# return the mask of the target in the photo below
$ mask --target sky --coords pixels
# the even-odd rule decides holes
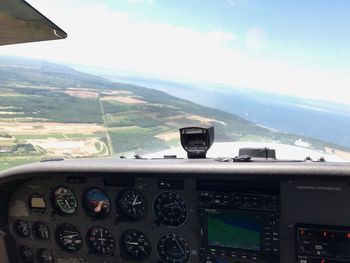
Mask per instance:
[[[345,0],[200,0],[28,0],[31,4],[68,33],[68,38],[64,40],[14,45],[0,47],[0,54],[30,57],[71,64],[92,66],[130,72],[130,74],[156,77],[185,82],[205,82],[236,87],[263,90],[298,96],[342,103],[350,104],[350,15],[350,1]]]

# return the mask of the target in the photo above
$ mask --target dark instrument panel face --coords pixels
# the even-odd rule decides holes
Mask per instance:
[[[198,220],[196,202],[196,185],[194,179],[180,180],[182,188],[172,187],[173,180],[164,190],[163,182],[157,178],[125,178],[118,181],[108,180],[102,177],[88,177],[83,180],[73,180],[68,176],[59,177],[43,178],[30,180],[15,191],[9,205],[9,220],[10,236],[13,243],[15,257],[18,262],[68,263],[97,262],[109,263],[126,262],[185,262],[200,262],[200,230]]]
[[[211,179],[150,176],[131,176],[119,175],[107,177],[101,176],[71,177],[68,175],[44,177],[29,180],[16,188],[9,203],[8,217],[10,241],[15,262],[24,263],[121,263],[126,262],[171,263],[279,263],[350,262],[350,214],[346,200],[350,200],[350,184],[345,182],[340,183],[313,181],[268,181]]]

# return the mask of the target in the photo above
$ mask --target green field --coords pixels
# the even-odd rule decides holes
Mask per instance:
[[[112,154],[116,156],[123,154],[144,154],[179,146],[179,141],[171,137],[167,137],[168,133],[177,132],[179,128],[186,126],[198,126],[215,125],[215,142],[242,141],[277,142],[293,145],[299,138],[310,144],[310,149],[323,151],[326,147],[346,152],[350,152],[348,148],[323,141],[297,135],[274,131],[264,128],[233,114],[211,108],[206,107],[178,98],[157,90],[128,84],[116,83],[100,77],[80,72],[69,67],[40,61],[5,58],[0,63],[15,65],[15,67],[0,66],[0,124],[0,135],[15,138],[11,140],[5,139],[0,140],[0,170],[41,159],[62,156],[66,157],[75,156],[94,157]],[[56,123],[72,130],[45,134],[39,133],[48,123]],[[72,124],[81,124],[98,125],[101,129],[91,131],[75,131]],[[8,126],[16,122],[29,127],[18,132],[14,129],[7,131]],[[29,151],[30,145],[38,142],[43,143],[34,147],[37,152]],[[79,153],[79,147],[84,147],[85,152]],[[89,98],[84,92],[95,94]],[[28,147],[18,147],[26,143]],[[35,128],[29,126],[35,122]],[[163,140],[156,137],[160,135]],[[121,96],[125,101],[120,101]],[[209,119],[213,121],[204,121]]]
[[[124,127],[120,129],[116,128],[109,130],[109,134],[111,138],[112,142],[112,146],[115,153],[125,153],[133,151],[138,154],[142,154],[150,152],[158,151],[169,147],[165,142],[152,136],[150,133],[151,129],[134,126],[129,127]]]

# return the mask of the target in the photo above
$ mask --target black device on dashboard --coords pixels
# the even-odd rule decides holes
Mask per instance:
[[[214,141],[215,136],[214,131],[214,127],[205,128],[201,127],[186,127],[179,130],[180,132],[181,144],[184,149],[187,153],[188,159],[201,158],[206,158],[206,154],[209,149],[212,145]]]
[[[229,192],[197,191],[197,201],[201,231],[201,252],[202,262],[209,263],[226,262],[224,263],[243,262],[280,262],[279,216],[279,196],[272,194],[244,193]]]

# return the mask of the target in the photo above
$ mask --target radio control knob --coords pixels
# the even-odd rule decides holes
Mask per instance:
[[[270,217],[269,222],[270,226],[275,226],[277,224],[278,220],[274,217]]]

